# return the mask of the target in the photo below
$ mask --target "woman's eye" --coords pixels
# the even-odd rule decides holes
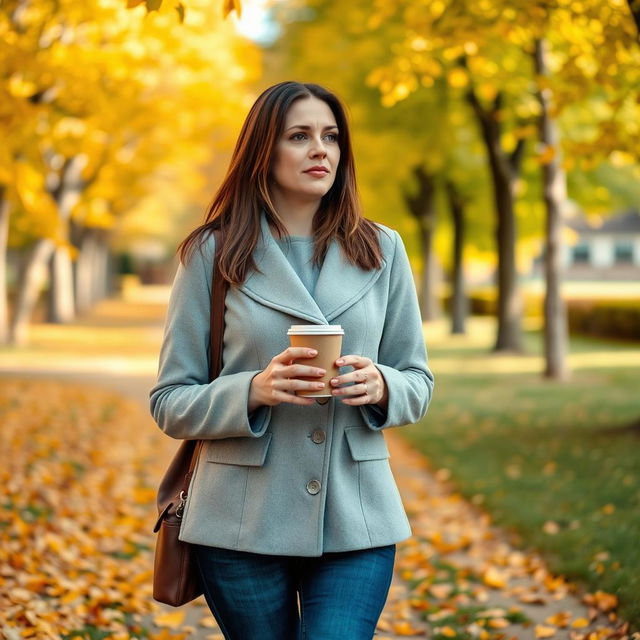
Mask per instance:
[[[306,138],[306,134],[300,132],[295,134],[290,138],[293,140],[301,140],[305,138]]]
[[[336,142],[338,141],[338,137],[337,134],[333,133],[331,133],[326,135],[326,137],[331,140],[329,141]]]

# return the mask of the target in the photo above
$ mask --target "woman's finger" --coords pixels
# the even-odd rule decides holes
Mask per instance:
[[[317,356],[317,351],[304,347],[288,347],[287,349],[273,357],[272,360],[273,361],[289,365],[294,360],[301,358],[311,358]]]
[[[294,364],[292,365],[287,365],[281,368],[277,373],[278,377],[289,378],[312,377],[321,377],[327,372],[320,368],[310,366],[301,364]]]
[[[365,382],[375,379],[377,375],[377,369],[373,368],[357,369],[355,371],[344,374],[332,379],[331,382],[332,386],[338,387],[344,384]]]
[[[282,391],[319,391],[325,388],[325,384],[321,382],[300,380],[293,378],[275,378],[272,384],[273,388]]]
[[[336,360],[336,364],[340,367],[347,366],[352,366],[356,368],[361,368],[366,367],[373,364],[372,360],[369,358],[353,354],[349,354],[340,357]]]
[[[336,389],[332,389],[332,395],[337,396],[360,396],[367,393],[367,383],[362,383],[360,384],[350,385]]]

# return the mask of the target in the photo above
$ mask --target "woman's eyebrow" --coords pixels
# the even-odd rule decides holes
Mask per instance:
[[[311,129],[312,127],[308,125],[294,125],[286,129],[286,131],[296,128],[307,130]],[[323,130],[332,129],[338,129],[337,125],[328,125],[324,127],[323,126]]]

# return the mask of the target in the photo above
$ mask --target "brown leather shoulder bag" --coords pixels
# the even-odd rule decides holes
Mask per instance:
[[[203,444],[203,440],[184,440],[180,445],[160,483],[157,498],[157,505],[159,516],[153,531],[158,533],[155,550],[153,578],[153,598],[157,601],[176,607],[186,604],[203,593],[200,578],[191,545],[178,539],[182,515],[188,493],[190,481]],[[216,251],[213,261],[209,351],[209,376],[212,381],[219,375],[222,362],[225,300],[228,284],[221,275],[218,262],[219,248],[223,239],[221,231],[214,231]]]

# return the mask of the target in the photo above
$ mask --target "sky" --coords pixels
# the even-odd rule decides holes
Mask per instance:
[[[239,33],[261,45],[266,45],[270,44],[278,37],[280,30],[279,25],[271,19],[271,15],[267,4],[273,4],[273,0],[244,0],[242,8],[242,15],[239,20],[234,12],[232,15],[237,29]]]

